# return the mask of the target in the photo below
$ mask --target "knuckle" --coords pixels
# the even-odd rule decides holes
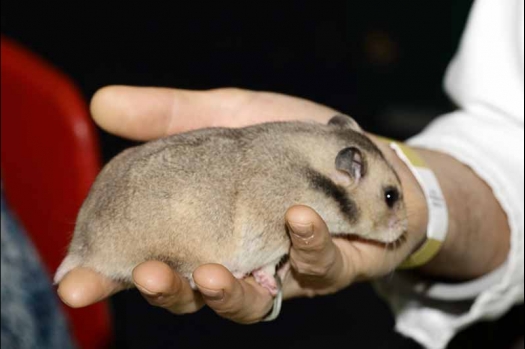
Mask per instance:
[[[145,296],[145,297],[149,304],[150,304],[157,307],[166,308],[172,308],[176,305],[174,304],[172,304],[169,300],[164,297],[155,297]]]
[[[327,250],[328,246],[329,240],[319,237],[311,239],[306,239],[295,236],[294,235],[293,239],[293,245],[294,249],[306,254],[313,255],[318,255],[323,253]]]
[[[312,254],[316,254],[317,255],[325,251],[326,250],[326,246],[324,241],[318,240],[320,241],[315,241],[314,243],[310,245],[306,245],[304,249],[305,250]]]
[[[271,308],[271,304],[273,304],[273,300],[267,301],[258,297],[252,298],[248,301],[239,296],[237,297],[232,297],[226,298],[224,302],[213,304],[207,304],[220,316],[240,324],[252,324],[260,321],[269,310],[266,308]]]
[[[293,268],[300,274],[306,276],[321,276],[326,274],[329,270],[329,266],[325,263],[311,263],[300,261],[291,262]]]
[[[218,315],[222,317],[238,323],[246,323],[246,317],[237,307],[230,305],[226,305],[222,307],[221,308],[213,307],[213,309]]]
[[[305,297],[309,298],[313,298],[317,296],[318,294],[319,293],[312,289],[305,289]]]
[[[187,312],[187,308],[186,304],[182,304],[178,302],[172,297],[168,297],[164,296],[156,297],[145,296],[146,300],[153,306],[166,309],[175,314],[183,314]]]

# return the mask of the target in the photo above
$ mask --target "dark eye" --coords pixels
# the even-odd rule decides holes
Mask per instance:
[[[385,201],[387,205],[389,208],[393,208],[396,203],[399,199],[400,195],[399,196],[399,191],[395,188],[390,187],[385,189],[384,194]]]

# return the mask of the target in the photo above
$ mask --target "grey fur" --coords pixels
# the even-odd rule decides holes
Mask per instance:
[[[58,283],[66,273],[76,266],[89,267],[115,280],[130,282],[133,268],[145,260],[158,259],[164,261],[191,280],[192,271],[201,264],[214,262],[223,264],[238,276],[246,275],[258,268],[275,266],[291,247],[284,220],[285,211],[295,203],[311,206],[323,217],[332,233],[355,234],[366,238],[389,243],[398,239],[406,229],[404,205],[400,203],[394,210],[389,210],[384,202],[383,187],[388,186],[400,187],[399,181],[376,147],[356,128],[355,123],[338,119],[327,125],[296,122],[267,123],[238,129],[216,128],[198,130],[153,141],[124,151],[107,164],[98,177],[80,211],[68,254],[54,278]],[[335,160],[340,151],[349,147],[357,148],[367,165],[366,175],[356,181],[335,168]]]

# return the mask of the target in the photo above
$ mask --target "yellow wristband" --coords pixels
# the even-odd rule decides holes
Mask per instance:
[[[430,261],[439,251],[446,237],[448,230],[448,212],[446,203],[438,181],[433,172],[419,155],[409,147],[401,143],[392,141],[390,145],[397,155],[407,166],[411,171],[421,187],[424,193],[427,202],[428,210],[428,215],[427,238],[423,245],[410,255],[398,268],[405,269],[420,267]]]

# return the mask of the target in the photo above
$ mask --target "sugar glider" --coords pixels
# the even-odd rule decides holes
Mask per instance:
[[[291,244],[284,219],[285,211],[294,204],[306,205],[316,210],[325,221],[331,233],[339,235],[353,235],[387,244],[398,240],[406,230],[406,211],[399,179],[380,151],[362,132],[354,120],[347,116],[337,115],[326,124],[298,122],[274,122],[239,128],[209,128],[174,135],[125,150],[106,165],[97,178],[79,212],[72,240],[65,258],[54,277],[57,283],[72,269],[80,266],[90,268],[114,280],[131,283],[133,268],[147,260],[161,260],[192,282],[192,273],[200,264],[219,263],[227,267],[237,278],[252,275],[275,296],[277,291],[273,276],[277,265],[288,253]]]

